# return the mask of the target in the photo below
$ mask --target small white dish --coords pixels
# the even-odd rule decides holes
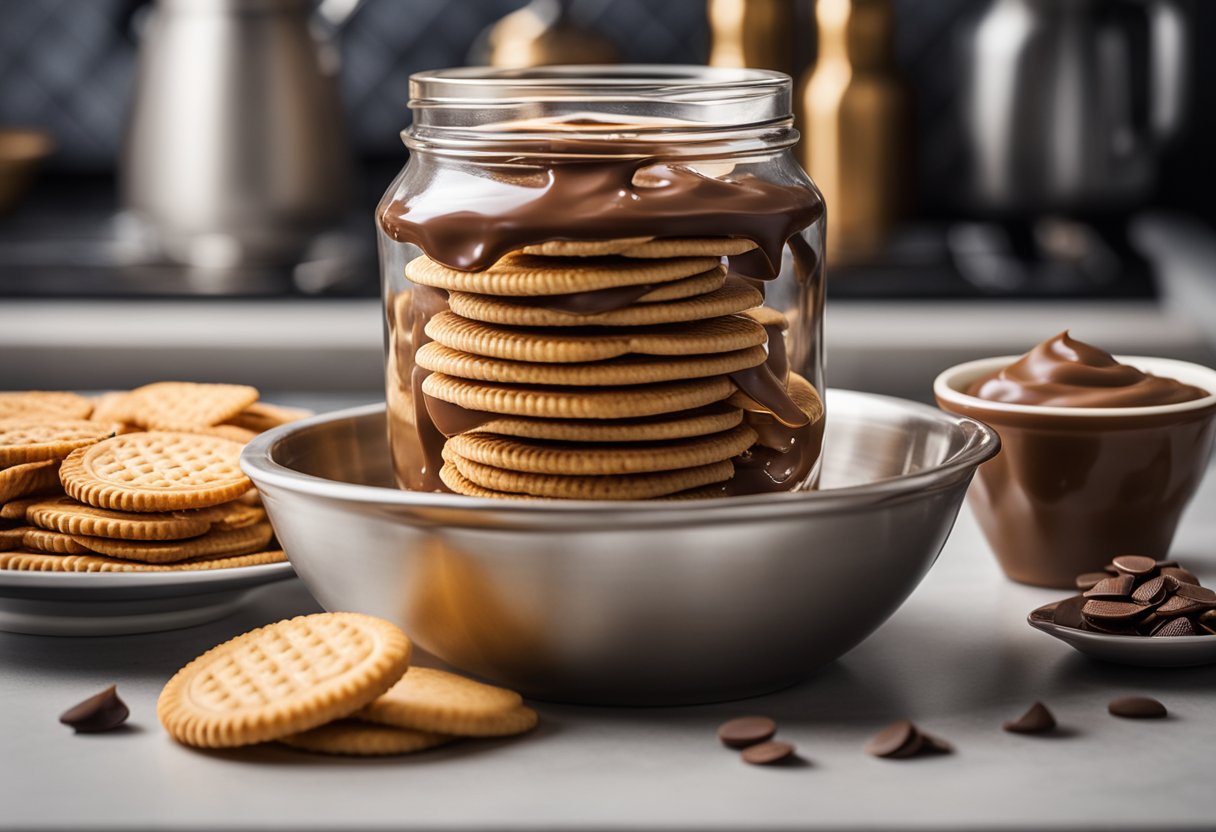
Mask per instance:
[[[1078,651],[1097,659],[1113,663],[1145,667],[1188,667],[1204,665],[1216,662],[1216,635],[1165,637],[1158,638],[1105,634],[1068,627],[1053,622],[1054,608],[1061,602],[1057,601],[1035,609],[1026,617],[1031,626],[1065,642]]]
[[[262,585],[295,576],[290,562],[212,570],[130,573],[68,573],[0,571],[0,630],[19,633],[56,636],[103,636],[153,632],[190,627],[213,621],[234,612],[251,590]]]

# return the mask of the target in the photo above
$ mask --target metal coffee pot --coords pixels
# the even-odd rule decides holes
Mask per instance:
[[[1160,148],[1179,129],[1185,101],[1187,50],[1185,18],[1173,0],[995,0],[979,19],[972,37],[965,40],[959,76],[965,79],[962,101],[963,128],[971,160],[965,201],[977,207],[1013,213],[1056,211],[1085,212],[1119,210],[1134,206],[1152,191]]]
[[[202,267],[219,268],[293,263],[313,235],[343,219],[348,206],[351,164],[337,85],[337,53],[315,34],[323,28],[312,20],[309,0],[159,0],[152,10],[142,38],[137,81],[120,168],[123,201],[167,259]]]

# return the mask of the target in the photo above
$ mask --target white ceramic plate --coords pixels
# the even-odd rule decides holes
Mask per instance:
[[[1216,635],[1153,638],[1113,635],[1080,630],[1057,624],[1051,619],[1058,601],[1033,610],[1028,616],[1028,623],[1033,627],[1063,641],[1082,653],[1107,662],[1146,667],[1186,667],[1203,665],[1216,662]]]
[[[0,630],[41,635],[74,636],[131,634],[183,628],[210,622],[233,612],[253,588],[295,576],[290,562],[212,570],[140,573],[55,573],[0,570]]]

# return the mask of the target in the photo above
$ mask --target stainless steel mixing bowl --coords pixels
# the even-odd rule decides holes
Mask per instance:
[[[930,568],[950,531],[975,469],[999,450],[997,434],[979,422],[899,399],[839,390],[829,392],[822,490],[715,500],[631,503],[490,500],[397,490],[393,484],[381,405],[329,414],[269,431],[247,445],[241,463],[260,490],[278,535],[300,577],[326,609],[363,611],[394,620],[424,649],[458,668],[500,682],[534,698],[595,703],[676,704],[741,698],[790,685],[855,646],[894,612]]]

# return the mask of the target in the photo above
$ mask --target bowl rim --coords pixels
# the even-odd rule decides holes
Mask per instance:
[[[978,359],[955,365],[942,371],[934,380],[933,391],[937,401],[995,414],[1006,413],[1050,417],[1090,417],[1109,418],[1155,416],[1216,407],[1216,371],[1201,364],[1176,359],[1131,355],[1114,355],[1117,361],[1157,375],[1170,377],[1209,391],[1207,396],[1189,401],[1163,405],[1124,407],[1066,407],[1018,404],[992,401],[967,394],[961,389],[981,376],[1003,368],[1020,359],[1021,355],[1006,355]]]
[[[343,419],[358,419],[385,411],[384,402],[331,412],[280,426],[253,438],[242,451],[241,467],[256,483],[330,499],[412,508],[428,508],[467,511],[489,510],[497,514],[532,516],[664,517],[674,514],[711,515],[717,521],[739,510],[751,513],[760,507],[795,513],[835,510],[842,502],[859,505],[919,495],[954,484],[960,476],[969,479],[979,465],[996,455],[1000,447],[999,433],[983,422],[966,416],[949,413],[926,404],[890,396],[829,388],[827,408],[829,414],[833,397],[863,397],[868,400],[913,410],[922,417],[949,424],[964,433],[963,446],[940,464],[908,474],[867,483],[823,490],[746,495],[726,499],[714,498],[667,501],[505,500],[341,482],[299,472],[276,461],[272,456],[280,443],[296,432]]]

